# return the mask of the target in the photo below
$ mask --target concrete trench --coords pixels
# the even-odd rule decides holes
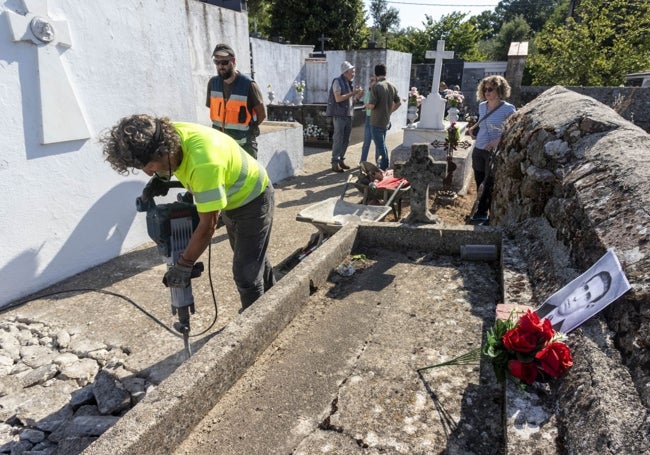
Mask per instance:
[[[417,374],[417,368],[444,360],[479,346],[484,332],[493,323],[495,302],[499,301],[500,261],[496,270],[487,263],[462,261],[459,256],[461,244],[493,244],[501,251],[501,231],[497,228],[462,226],[442,229],[433,225],[413,227],[383,222],[345,226],[288,274],[259,303],[235,319],[82,453],[86,454],[211,453],[313,453],[332,449],[336,453],[424,453],[445,449],[453,453],[501,453],[506,436],[501,422],[503,389],[495,383],[489,366],[448,367]],[[353,253],[366,251],[373,265],[351,280],[333,283],[329,273]],[[427,304],[438,299],[441,304],[433,317]],[[436,296],[436,282],[445,283]],[[276,390],[265,380],[277,383]],[[320,334],[326,326],[334,329]]]

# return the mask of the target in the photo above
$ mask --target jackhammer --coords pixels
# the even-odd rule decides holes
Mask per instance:
[[[136,198],[136,211],[141,212],[146,212],[147,230],[149,236],[157,245],[159,251],[167,265],[168,270],[176,264],[179,256],[187,246],[191,237],[199,222],[198,213],[191,193],[187,192],[177,195],[177,201],[158,205],[154,202],[154,197],[167,195],[170,188],[183,188],[179,181],[168,181],[154,175],[148,182],[140,196]],[[194,299],[191,284],[185,288],[169,288],[171,296],[171,310],[173,315],[178,315],[178,321],[173,324],[174,329],[182,335],[188,356],[192,355],[189,339],[190,327],[190,315],[195,313]],[[196,262],[193,267],[191,278],[197,278],[204,270],[203,262]]]

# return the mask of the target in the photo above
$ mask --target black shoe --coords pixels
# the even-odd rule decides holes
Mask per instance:
[[[339,167],[344,170],[349,170],[350,168],[350,167],[346,165],[342,160],[339,164]]]
[[[475,215],[471,217],[470,221],[475,222],[487,222],[489,219],[487,214],[475,214]]]
[[[343,173],[344,171],[342,167],[338,164],[334,164],[333,166],[332,164],[332,171],[339,173]]]

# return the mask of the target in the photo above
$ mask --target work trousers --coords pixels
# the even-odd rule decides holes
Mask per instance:
[[[254,200],[243,206],[235,209],[222,211],[222,216],[233,252],[233,264],[232,268],[234,280],[239,292],[243,310],[248,307],[275,284],[275,279],[272,267],[267,255],[267,251],[272,227],[274,212],[274,191],[270,182],[265,191]]]

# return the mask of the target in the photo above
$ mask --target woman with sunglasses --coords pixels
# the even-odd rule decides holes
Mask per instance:
[[[513,105],[504,101],[510,94],[511,89],[506,79],[495,74],[482,79],[477,88],[477,99],[479,103],[479,118],[477,124],[469,130],[475,143],[472,155],[472,163],[477,191],[484,182],[484,187],[480,197],[477,211],[471,221],[486,222],[488,218],[487,214],[491,200],[492,180],[487,179],[492,151],[497,147],[500,141],[505,120],[517,110]],[[475,135],[476,127],[478,127],[478,131]]]

